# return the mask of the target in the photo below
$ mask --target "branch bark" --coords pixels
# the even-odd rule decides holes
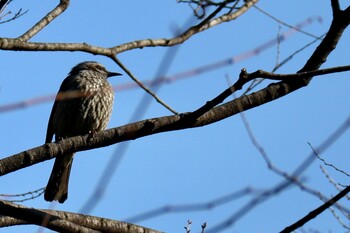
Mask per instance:
[[[80,226],[76,224],[63,220],[56,216],[48,214],[42,211],[31,208],[28,208],[23,206],[17,205],[1,200],[0,201],[0,214],[5,216],[9,216],[18,219],[40,226],[44,226],[52,230],[60,232],[78,232],[89,233],[100,232],[84,227]]]
[[[50,12],[36,24],[26,32],[17,39],[24,41],[27,41],[39,32],[46,26],[67,9],[69,5],[70,0],[60,0],[60,3]]]
[[[132,224],[104,218],[62,211],[48,210],[40,210],[24,207],[26,206],[18,205],[5,201],[0,201],[0,214],[5,215],[5,216],[0,217],[0,227],[29,224],[35,224],[40,226],[44,226],[50,229],[61,232],[85,232],[100,232],[123,233],[161,233],[158,231]]]

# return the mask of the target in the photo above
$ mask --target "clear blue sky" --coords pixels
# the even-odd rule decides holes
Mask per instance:
[[[119,165],[115,168],[108,187],[97,206],[89,214],[119,220],[126,219],[162,206],[204,203],[247,187],[260,190],[270,189],[283,180],[269,169],[261,156],[251,143],[240,116],[236,115],[220,122],[201,128],[165,133],[138,139],[131,142]],[[349,115],[349,72],[316,78],[306,87],[292,94],[245,113],[251,128],[275,166],[291,173],[310,153],[309,141],[315,148],[326,139]],[[82,42],[107,47],[139,39],[171,37],[176,27],[182,27],[192,15],[191,9],[185,4],[177,4],[175,0],[123,1],[100,1],[71,1],[69,9],[31,40],[43,42]],[[7,104],[56,93],[62,80],[74,65],[84,60],[95,60],[104,64],[109,70],[120,72],[120,68],[106,58],[79,52],[22,52],[0,51],[0,105]],[[179,47],[175,59],[166,75],[171,75],[244,53],[289,30],[255,9],[251,10],[237,20],[220,25],[195,36]],[[193,111],[228,87],[225,75],[230,75],[234,82],[243,67],[250,72],[259,69],[270,71],[275,64],[314,39],[301,33],[296,33],[278,46],[274,46],[249,59],[187,79],[163,85],[157,95],[179,112]],[[321,204],[320,200],[296,187],[291,187],[258,206],[222,232],[276,232],[300,218]],[[0,140],[1,158],[44,144],[48,118],[53,102],[46,103],[0,114],[2,132]],[[75,157],[71,175],[68,200],[62,205],[56,204],[55,209],[73,212],[80,211],[94,191],[106,166],[111,161],[117,146],[108,147],[79,153]],[[170,213],[135,223],[170,233],[185,232],[184,227],[188,219],[192,220],[192,232],[198,232],[202,223],[207,222],[208,230],[231,216],[251,200],[252,194],[207,211]],[[317,36],[326,32],[332,19],[330,1],[311,0],[307,1],[282,0],[278,1],[261,1],[258,6],[284,22],[294,25],[310,17],[322,16],[323,23],[315,21],[302,29]],[[2,177],[0,181],[1,193],[12,194],[28,192],[45,186],[52,168],[53,159]],[[153,79],[168,48],[144,48],[123,53],[117,57],[142,81]],[[28,1],[15,1],[7,8],[14,12],[20,8],[30,11],[16,21],[0,25],[2,37],[15,37],[22,34],[56,5],[58,1],[41,1],[39,5]],[[109,128],[127,124],[145,92],[139,88],[116,93],[116,100]],[[348,172],[350,146],[349,141],[350,135],[348,131],[329,149],[322,155],[327,161]],[[327,195],[334,195],[338,192],[329,182],[319,168],[322,163],[317,160],[303,175],[306,185]],[[350,51],[349,44],[350,36],[347,30],[337,47],[322,68],[348,64]],[[326,211],[316,219],[305,225],[303,229],[336,232],[345,231],[330,212]],[[281,73],[294,73],[302,67],[318,43],[316,43],[296,56],[277,72]],[[142,119],[170,115],[169,111],[153,100]],[[23,204],[34,208],[49,208],[50,204],[41,197]],[[348,184],[348,178],[327,167],[328,172],[339,183]],[[26,229],[34,232],[39,228],[26,226],[0,230],[0,232],[16,232]],[[109,79],[114,86],[132,82],[125,76]],[[346,6],[349,1],[340,1]],[[259,88],[266,86],[266,81]]]

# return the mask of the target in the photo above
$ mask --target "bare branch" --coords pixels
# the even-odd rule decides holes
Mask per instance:
[[[173,46],[182,43],[197,33],[201,32],[224,22],[232,21],[244,13],[259,0],[252,0],[246,2],[240,9],[230,14],[221,16],[213,19],[203,24],[201,23],[192,27],[180,35],[170,39],[147,39],[130,42],[110,48],[105,48],[91,45],[84,43],[49,43],[25,42],[27,37],[20,40],[16,38],[0,38],[0,49],[5,50],[30,51],[80,51],[107,56],[110,57],[126,51],[138,48],[161,46]],[[29,38],[42,29],[40,26],[46,26],[40,21],[38,26],[31,29],[21,37],[23,37],[28,34]],[[63,13],[56,9],[52,11]],[[61,0],[64,2],[70,2],[66,0]]]
[[[299,220],[291,225],[287,227],[283,230],[280,232],[283,233],[292,232],[311,220],[316,217],[342,198],[350,192],[350,186],[348,186],[336,195],[336,196],[329,200],[325,203],[314,210],[312,211],[304,217]]]
[[[0,214],[5,216],[9,216],[17,219],[25,221],[29,223],[34,224],[40,226],[44,226],[42,224],[48,215],[49,220],[45,226],[49,229],[60,232],[82,232],[86,233],[99,232],[91,229],[80,226],[71,222],[69,222],[58,217],[53,215],[49,215],[49,214],[42,211],[14,204],[1,200],[0,201]]]
[[[71,0],[60,0],[60,3],[50,12],[36,24],[26,32],[17,39],[24,41],[27,41],[40,31],[58,16],[62,13],[68,8],[69,2]]]
[[[346,172],[338,168],[332,164],[328,163],[320,156],[319,155],[315,149],[313,148],[312,144],[308,142],[308,144],[311,148],[312,149],[315,156],[320,160],[327,166],[331,167],[337,171],[349,177],[350,177],[350,174],[349,174]]]
[[[331,4],[333,13],[333,16],[339,13],[340,11],[340,7],[339,0],[331,0]]]
[[[333,20],[328,31],[326,35],[304,66],[299,72],[309,71],[313,70],[317,70],[326,60],[328,56],[336,47],[344,31],[348,26],[350,22],[350,6],[347,10],[338,12],[336,15],[333,15]],[[298,84],[304,86],[308,84],[311,80],[311,78],[304,80],[304,83]]]
[[[13,17],[4,21],[1,21],[0,24],[8,23],[9,22],[17,19],[22,16],[28,12],[28,10],[27,10],[24,12],[22,12],[22,7]],[[11,14],[11,12],[7,13],[9,14],[5,14],[7,15]],[[0,19],[1,19],[5,16],[1,16]]]
[[[338,67],[320,70],[310,71],[306,72],[302,72],[295,74],[284,75],[282,74],[276,74],[260,70],[252,73],[247,73],[245,69],[242,69],[238,80],[235,84],[228,88],[219,95],[213,99],[209,101],[204,105],[200,108],[188,115],[187,117],[192,119],[192,121],[196,119],[203,114],[222,102],[233,93],[237,91],[242,89],[243,85],[252,80],[256,78],[264,78],[274,80],[280,80],[298,83],[298,81],[302,80],[306,78],[321,75],[338,72],[348,71],[350,70],[350,66],[342,66]],[[288,93],[283,94],[288,94],[290,90],[286,89],[282,91],[288,91]],[[249,96],[254,95],[254,93],[250,95]]]
[[[156,101],[162,105],[174,114],[178,114],[178,112],[177,112],[168,105],[163,101],[153,92],[148,88],[138,79],[132,74],[130,70],[129,70],[121,63],[119,59],[118,59],[114,56],[111,57],[111,58],[114,62],[128,74],[131,79],[135,82],[144,90],[153,97]]]
[[[8,5],[12,0],[4,0],[0,1],[0,15]]]
[[[214,6],[217,6],[222,9],[225,8],[229,9],[229,13],[230,12],[236,7],[239,2],[239,0],[228,0],[216,2],[209,0],[177,0],[177,2],[182,3],[188,3],[191,8],[192,9],[194,14],[198,19],[201,19],[206,16],[207,8]],[[194,7],[193,8],[192,4],[198,6]],[[231,3],[233,3],[234,4],[230,6]]]
[[[25,201],[34,199],[40,196],[44,193],[45,188],[41,188],[33,191],[30,191],[25,193],[17,194],[0,194],[0,197],[7,198],[12,198],[16,197],[16,198],[20,197],[23,199],[13,200],[8,201],[13,203],[16,202],[23,202]],[[27,197],[28,196],[30,197]]]
[[[237,18],[244,13],[259,1],[257,0],[249,0],[251,1],[246,1],[244,5],[239,9],[233,13],[224,15],[213,19],[207,22],[205,20],[199,24],[190,28],[179,36],[169,39],[158,39],[140,40],[123,44],[112,48],[115,53],[116,54],[120,53],[124,51],[133,49],[138,48],[150,47],[161,46],[173,46],[182,43],[187,40],[194,35],[198,33],[220,24],[224,22],[228,22],[233,20]]]
[[[39,210],[18,205],[13,204],[5,201],[0,201],[0,214],[7,213],[6,216],[0,217],[0,227],[16,225],[31,224],[35,224],[41,226],[48,216],[47,228],[62,232],[78,232],[73,228],[84,230],[81,232],[104,232],[127,233],[132,232],[155,233],[161,233],[158,231],[136,225],[104,218],[68,212],[51,210]],[[37,221],[41,224],[38,224],[34,221]]]
[[[257,71],[249,74],[244,70],[242,70],[244,76],[249,80],[251,80],[257,78],[262,78],[272,80],[292,81],[297,79],[301,79],[313,76],[317,76],[329,74],[333,73],[337,73],[341,72],[350,71],[350,65],[345,65],[347,66],[341,66],[329,68],[318,70],[304,72],[300,72],[295,74],[277,74],[260,70]]]
[[[200,211],[211,210],[217,207],[224,205],[228,203],[247,196],[250,194],[257,194],[261,193],[261,189],[260,191],[250,187],[247,187],[242,189],[228,194],[202,203],[185,204],[177,205],[167,205],[150,210],[132,217],[127,218],[126,221],[131,222],[137,222],[142,221],[156,217],[168,213],[177,213],[195,211]]]
[[[287,27],[295,30],[301,33],[309,36],[318,40],[321,40],[321,37],[314,35],[303,30],[298,27],[293,26],[275,17],[264,10],[255,5],[253,7],[265,15],[271,18],[278,23],[283,25]],[[316,17],[319,22],[322,22],[322,18],[319,16],[317,17]]]

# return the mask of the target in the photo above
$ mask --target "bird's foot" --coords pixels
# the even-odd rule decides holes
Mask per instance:
[[[91,140],[95,137],[97,131],[95,130],[90,130],[88,136],[88,140],[92,141]]]

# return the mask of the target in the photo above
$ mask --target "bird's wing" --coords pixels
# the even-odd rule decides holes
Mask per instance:
[[[53,135],[57,132],[54,132],[54,121],[54,115],[56,114],[57,104],[58,106],[59,102],[64,101],[60,95],[60,93],[62,93],[68,90],[69,90],[69,86],[72,85],[72,80],[71,76],[68,76],[68,77],[64,79],[62,83],[56,96],[56,98],[53,106],[51,112],[47,128],[46,138],[45,143],[48,143],[52,141]]]
[[[56,108],[58,100],[55,100],[53,107],[51,111],[51,112],[47,128],[46,138],[45,143],[47,143],[51,142],[54,134],[53,129],[53,116],[55,113]]]

